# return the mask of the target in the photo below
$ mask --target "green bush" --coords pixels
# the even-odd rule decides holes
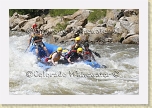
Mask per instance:
[[[32,17],[31,18],[38,16],[41,16],[44,12],[44,10],[42,9],[10,9],[9,12],[10,17],[11,16],[16,12],[19,14],[23,15],[28,14]],[[45,12],[47,10],[46,8]]]
[[[77,11],[79,10],[77,9],[49,9],[51,10],[47,9],[42,10],[44,9],[10,9],[9,11],[9,15],[11,16],[16,12],[22,15],[29,14],[30,14],[31,18],[38,16],[40,16],[44,13],[46,13],[43,11],[49,11],[47,12],[51,15],[50,16],[54,17],[58,16],[62,16],[71,15]],[[89,9],[94,11],[95,12],[91,12],[88,18],[89,21],[94,23],[95,22],[100,19],[106,16],[106,9]]]
[[[56,26],[57,29],[60,30],[64,30],[67,26],[68,24],[67,23],[63,23],[63,24],[58,23]]]
[[[91,12],[88,18],[89,21],[93,23],[94,23],[98,20],[106,16],[106,9],[89,9],[95,12]]]
[[[62,23],[58,23],[55,27],[53,27],[56,32],[58,32],[66,29],[66,28],[68,24],[67,20],[66,22]]]
[[[102,24],[103,22],[103,20],[101,20],[100,19],[99,24]]]
[[[77,9],[50,9],[50,11],[49,12],[51,17],[62,16],[71,15],[75,12],[79,10]]]

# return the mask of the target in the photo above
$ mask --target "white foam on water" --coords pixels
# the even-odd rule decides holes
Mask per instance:
[[[103,49],[93,49],[95,50],[102,55],[101,59],[95,56],[97,62],[102,65],[103,64],[107,66],[109,68],[105,69],[94,69],[91,67],[83,63],[78,63],[67,65],[62,65],[60,64],[56,66],[52,66],[48,71],[45,71],[40,67],[36,64],[36,56],[34,55],[30,52],[29,51],[25,52],[26,49],[28,45],[28,41],[29,37],[28,35],[23,35],[25,36],[13,36],[9,37],[9,81],[10,85],[9,89],[11,95],[41,95],[74,94],[84,95],[87,94],[114,94],[112,95],[121,94],[138,94],[138,88],[139,90],[138,83],[138,71],[139,65],[138,61],[139,57],[136,55],[131,58],[130,56],[122,57],[122,59],[119,59],[119,55],[122,49],[120,51],[119,49],[119,54],[113,50],[112,49],[114,47],[106,45],[108,48],[108,52],[107,52],[103,54],[102,51]],[[124,77],[119,78],[115,77],[112,73],[116,72],[114,71],[119,71],[121,75],[126,75],[125,79]],[[85,75],[92,74],[104,74],[98,77],[83,76]],[[27,77],[27,73],[31,73],[32,75],[31,77]],[[127,52],[127,54],[133,55],[132,52]],[[129,50],[135,50],[132,46]],[[132,75],[134,76],[131,80],[130,76]],[[92,50],[94,46],[95,45],[91,45]],[[74,73],[77,75],[73,76],[73,74]],[[111,52],[109,51],[110,49],[113,51]],[[69,48],[69,45],[66,47]]]

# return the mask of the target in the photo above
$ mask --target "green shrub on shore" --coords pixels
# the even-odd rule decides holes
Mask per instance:
[[[43,9],[10,9],[9,12],[9,16],[11,16],[16,12],[19,14],[23,15],[28,14],[32,17],[31,18],[38,16],[39,16],[43,15],[41,14],[44,13]]]
[[[71,15],[75,12],[79,10],[77,9],[50,9],[49,12],[51,17],[62,16]]]
[[[28,14],[32,17],[31,18],[38,16],[40,16],[46,12],[43,12],[47,10],[49,15],[53,17],[59,16],[63,17],[61,16],[71,15],[77,11],[79,10],[77,9],[44,9],[46,10],[40,9],[10,9],[9,11],[9,15],[11,16],[16,12],[22,15]],[[93,23],[94,23],[98,20],[106,16],[106,9],[89,9],[95,12],[91,12],[88,18],[89,21]]]
[[[58,23],[54,28],[54,30],[58,32],[64,30],[65,30],[66,26],[67,28],[68,22],[67,21],[63,23]]]
[[[99,24],[102,24],[103,22],[103,20],[99,20]]]
[[[93,11],[94,12],[91,12],[88,18],[89,21],[93,23],[94,23],[98,20],[106,16],[106,11],[108,10],[104,9],[89,9]]]
[[[9,12],[9,16],[11,16],[16,12],[19,14],[23,15],[28,14],[30,14],[31,18],[38,16],[42,16],[40,15],[44,14],[48,12],[45,12],[47,10],[48,11],[49,11],[48,14],[50,14],[50,16],[54,17],[58,16],[62,16],[71,15],[79,9],[45,9],[45,10],[41,9],[10,9]]]
[[[105,9],[89,9],[93,11],[94,12],[91,12],[88,18],[89,21],[93,23],[94,23],[98,20],[106,16],[106,14],[107,10]],[[75,12],[79,10],[77,9],[50,9],[50,13],[49,11],[50,15],[50,16],[54,17],[58,16],[62,16],[71,15],[75,13]]]

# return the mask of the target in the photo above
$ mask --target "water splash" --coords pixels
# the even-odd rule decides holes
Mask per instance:
[[[25,54],[25,51],[28,45],[28,41],[29,37],[27,34],[23,36],[13,36],[9,37],[9,90],[11,95],[25,95],[23,94],[30,95],[68,95],[87,95],[93,94],[91,95],[100,94],[102,95],[109,94],[115,95],[120,94],[139,94],[139,83],[138,79],[139,69],[139,55],[138,46],[136,45],[111,44],[107,45],[91,45],[90,47],[91,49],[101,54],[101,58],[95,57],[98,63],[102,65],[103,64],[107,66],[107,69],[94,69],[89,66],[82,63],[78,63],[70,65],[61,65],[53,66],[47,71],[45,71],[36,64],[36,58],[33,54],[27,51]],[[27,72],[30,72],[31,77],[27,77]],[[69,48],[69,45],[62,45],[65,47]]]

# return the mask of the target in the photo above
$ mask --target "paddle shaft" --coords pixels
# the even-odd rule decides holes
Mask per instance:
[[[25,53],[27,51],[30,45],[26,48]]]

